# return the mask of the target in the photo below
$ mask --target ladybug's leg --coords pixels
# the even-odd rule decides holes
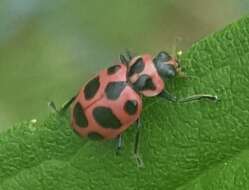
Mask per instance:
[[[216,95],[202,94],[193,95],[185,98],[182,98],[178,100],[177,99],[176,97],[172,95],[168,92],[164,90],[164,91],[161,92],[158,96],[162,98],[164,98],[170,101],[177,102],[181,102],[179,103],[186,102],[200,100],[206,99],[214,101],[219,101],[219,99]]]
[[[198,95],[193,95],[185,98],[179,99],[178,102],[186,102],[199,100],[206,99],[213,101],[217,101],[221,100],[215,95],[203,94],[196,94]]]
[[[117,141],[116,154],[118,155],[119,154],[122,147],[122,135],[121,134],[117,137]]]
[[[60,114],[62,111],[62,113],[66,111],[72,103],[73,103],[77,96],[73,96],[73,97],[63,104],[60,110],[59,109]]]
[[[128,66],[129,62],[132,60],[132,56],[129,50],[128,50],[124,53],[126,54],[120,54],[120,59],[121,63],[127,66]]]
[[[138,167],[143,167],[144,165],[142,160],[139,155],[138,150],[139,142],[140,134],[140,130],[142,126],[140,117],[136,122],[137,131],[136,134],[135,139],[134,150],[134,154]]]
[[[75,99],[77,97],[75,96],[71,98],[71,99],[64,103],[62,107],[60,107],[62,108],[58,110],[54,102],[52,101],[51,100],[48,104],[53,110],[54,111],[58,113],[61,113],[65,112]]]
[[[131,61],[133,57],[131,52],[128,50],[126,50],[126,54],[130,61]]]
[[[172,52],[171,52],[174,57],[178,58],[182,55],[182,51],[177,48],[180,46],[180,42],[182,42],[182,38],[180,37],[176,37],[174,41],[175,41],[172,47]]]
[[[54,102],[53,101],[49,101],[48,104],[48,106],[53,110],[51,111],[58,112],[57,108]]]
[[[120,54],[120,60],[122,64],[127,65],[128,65],[129,61],[126,59],[124,55]]]
[[[170,101],[176,102],[177,100],[177,98],[169,93],[168,91],[164,90],[158,95],[158,96],[162,98],[166,99]]]

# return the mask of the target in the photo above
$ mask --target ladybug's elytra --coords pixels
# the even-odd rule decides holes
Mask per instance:
[[[107,139],[112,139],[116,138],[133,123],[138,120],[142,110],[142,104],[141,95],[148,96],[155,96],[163,92],[164,88],[164,82],[157,71],[157,66],[153,63],[153,59],[150,55],[146,54],[144,55],[135,57],[127,62],[124,56],[122,56],[122,64],[115,65],[107,69],[102,70],[99,74],[92,79],[80,90],[73,103],[71,116],[73,129],[82,136],[95,137]],[[167,77],[174,74],[177,62],[173,60],[169,60],[167,56],[167,60],[169,64],[166,68],[167,69],[166,73]]]
[[[142,101],[141,96],[145,96],[149,97],[156,96],[164,98],[171,101],[177,101],[176,97],[167,92],[164,87],[164,81],[176,76],[181,70],[179,63],[166,52],[160,52],[157,56],[153,57],[148,54],[132,57],[130,53],[126,55],[120,55],[121,63],[110,67],[101,71],[97,75],[87,82],[85,86],[80,90],[78,94],[65,104],[65,106],[61,109],[64,110],[72,103],[71,120],[71,127],[81,136],[97,139],[113,139],[118,138],[118,150],[121,146],[121,134],[132,124],[136,122],[139,129],[141,125],[140,117],[142,109]],[[196,95],[183,100],[185,101],[194,100],[206,98],[213,100],[217,100],[217,96],[205,95]],[[137,151],[139,135],[139,130],[137,131],[134,150],[135,155],[137,155]]]

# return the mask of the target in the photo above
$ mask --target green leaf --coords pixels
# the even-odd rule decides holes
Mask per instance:
[[[190,77],[186,80],[178,79],[171,83],[166,87],[180,97],[184,97],[196,93],[206,93],[217,94],[222,100],[217,103],[207,101],[177,104],[172,103],[156,98],[146,99],[142,116],[143,126],[140,144],[140,153],[145,165],[145,168],[138,168],[132,154],[134,142],[134,127],[129,128],[124,135],[124,146],[121,155],[115,155],[115,141],[98,142],[79,138],[71,129],[68,117],[52,115],[45,121],[39,121],[35,124],[25,122],[20,124],[0,135],[0,189],[6,190],[11,189],[111,189],[131,190],[136,189],[176,189],[180,190],[237,189],[249,189],[249,129],[248,125],[249,83],[249,17],[245,17],[239,21],[226,27],[223,31],[214,34],[198,42],[182,56],[181,62]]]

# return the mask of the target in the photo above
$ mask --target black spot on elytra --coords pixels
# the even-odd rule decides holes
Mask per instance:
[[[108,99],[114,100],[118,99],[121,93],[124,89],[126,86],[127,85],[125,81],[119,81],[117,82],[110,82],[107,86],[105,90],[106,95]]]
[[[143,75],[141,75],[133,84],[133,88],[138,91],[147,90],[155,90],[156,88],[150,76],[145,74]]]
[[[143,71],[145,66],[145,65],[142,58],[137,59],[136,61],[131,67],[128,74],[129,77],[136,73],[139,73]]]
[[[126,101],[126,102],[124,106],[124,110],[130,115],[132,115],[136,113],[137,111],[138,106],[138,102],[135,100],[130,100]]]
[[[122,125],[120,121],[113,113],[111,109],[106,107],[100,106],[101,107],[97,107],[93,110],[93,114],[94,118],[99,125],[105,128],[114,128],[112,129],[120,128]]]
[[[75,120],[76,124],[80,127],[84,128],[88,126],[88,122],[85,114],[83,108],[82,110],[82,105],[81,107],[80,103],[76,103],[76,105],[74,107],[73,113]]]
[[[92,140],[99,140],[103,139],[103,136],[98,133],[94,132],[92,132],[88,134],[88,138],[90,138]]]
[[[115,65],[113,66],[108,68],[107,71],[108,75],[111,75],[116,73],[121,67],[120,65]]]
[[[96,77],[87,83],[87,84],[84,89],[84,94],[86,99],[88,100],[94,97],[98,90],[100,86],[99,77],[98,75],[97,77]]]

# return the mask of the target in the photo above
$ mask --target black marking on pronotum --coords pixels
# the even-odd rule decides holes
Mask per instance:
[[[167,52],[160,52],[153,60],[154,63],[156,67],[157,71],[161,77],[166,79],[169,78],[174,77],[176,74],[176,70],[174,66],[170,64],[166,63],[168,62],[173,59],[172,58]]]
[[[97,77],[96,77],[88,82],[84,89],[84,94],[86,99],[88,100],[94,97],[98,90],[100,86],[99,77],[98,75]]]
[[[126,101],[126,102],[124,106],[124,109],[126,112],[127,113],[130,115],[132,115],[136,113],[137,111],[138,106],[138,102],[135,100],[130,100]]]
[[[84,110],[83,110],[81,105],[79,105],[81,104],[77,102],[75,106],[74,107],[73,113],[75,120],[75,121],[78,126],[79,127],[80,127],[84,128],[88,126],[88,121],[84,112]]]
[[[110,82],[105,89],[105,92],[108,99],[114,100],[118,99],[120,95],[126,86],[127,85],[125,81],[119,81],[117,82]]]
[[[163,52],[159,52],[158,54],[154,59],[155,61],[160,62],[167,62],[171,60],[172,58],[167,52],[161,51]]]
[[[96,132],[91,132],[88,134],[88,138],[90,138],[92,140],[99,140],[103,139],[103,136]]]
[[[111,75],[116,73],[121,67],[120,65],[116,65],[109,67],[107,70],[108,75]]]
[[[143,71],[145,66],[143,59],[144,58],[138,58],[136,61],[131,67],[128,74],[129,77],[136,73],[139,73]]]
[[[174,66],[173,65],[160,62],[157,62],[155,65],[158,72],[161,77],[167,79],[174,77],[176,74],[176,70]]]
[[[113,113],[111,109],[103,106],[98,106],[100,107],[96,107],[93,111],[93,114],[94,118],[99,125],[105,128],[114,128],[112,129],[120,128],[122,125],[120,121]]]
[[[148,90],[155,90],[156,88],[153,82],[151,77],[149,75],[143,74],[145,75],[141,75],[133,84],[133,88],[137,91]]]

